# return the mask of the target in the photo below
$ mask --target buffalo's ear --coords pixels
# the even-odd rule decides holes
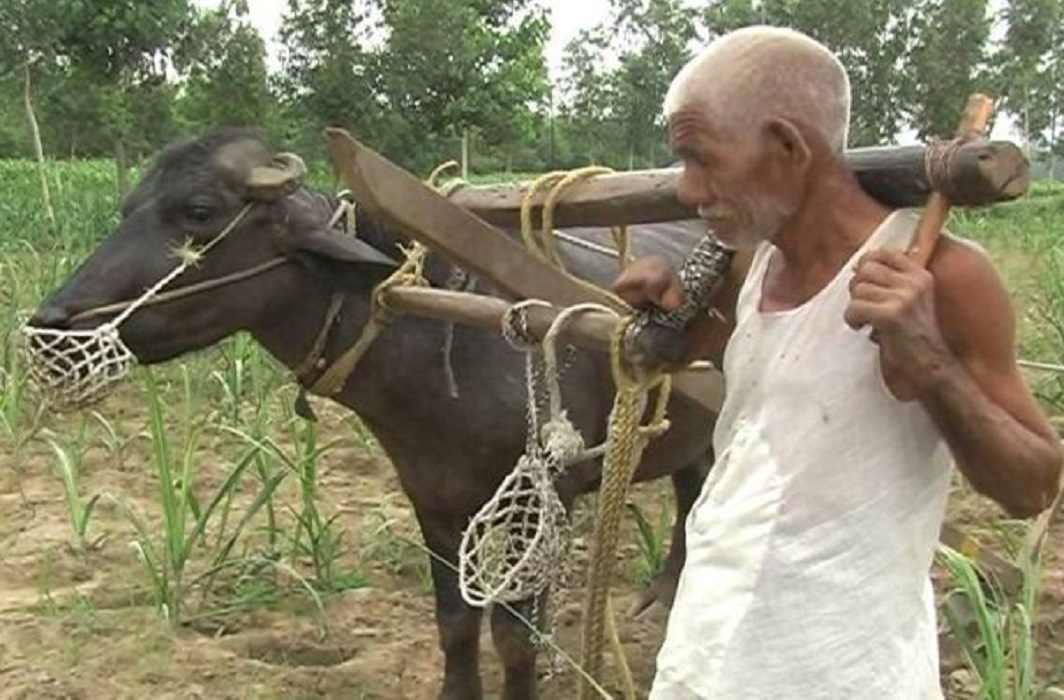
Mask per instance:
[[[398,262],[356,237],[329,230],[317,229],[308,232],[303,232],[296,237],[294,243],[297,250],[331,259],[340,262],[359,264],[370,264],[395,268]]]
[[[397,269],[398,263],[366,243],[354,237],[334,231],[318,229],[301,232],[290,241],[290,248],[295,257],[313,271],[329,278],[332,283],[343,289],[360,290],[371,288],[384,280]]]
[[[299,261],[315,273],[328,277],[331,283],[344,289],[365,289],[378,283],[394,272],[398,265],[394,260],[360,239],[329,228],[328,224],[332,213],[329,201],[323,197],[301,189],[277,202],[274,209],[279,244],[285,254]]]

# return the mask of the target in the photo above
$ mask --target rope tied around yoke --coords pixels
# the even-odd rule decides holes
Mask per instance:
[[[554,233],[554,210],[563,193],[572,187],[594,177],[614,173],[612,169],[599,166],[591,166],[569,172],[563,171],[556,171],[541,176],[530,185],[523,200],[520,215],[522,239],[529,250],[562,271],[568,273],[560,257]],[[618,251],[619,264],[622,270],[627,266],[631,256],[630,238],[627,226],[611,226],[611,235]],[[541,189],[551,187],[542,205],[541,226],[537,233],[532,220],[532,202]]]
[[[331,397],[340,392],[357,366],[381,334],[401,314],[386,303],[385,296],[390,289],[401,286],[425,287],[430,285],[424,274],[424,268],[429,249],[417,242],[413,242],[409,247],[399,246],[405,260],[394,273],[375,287],[371,294],[371,308],[370,317],[355,343],[342,354],[311,386],[309,391],[320,396]],[[344,213],[348,218],[348,230],[353,235],[357,235],[354,203],[350,201]],[[440,174],[457,164],[451,161],[436,168],[426,181],[430,186],[434,185]],[[342,214],[339,209],[331,222],[338,222]]]
[[[948,139],[933,138],[927,143],[924,158],[924,164],[929,190],[940,192],[952,202],[960,205],[972,203],[966,197],[968,190],[954,173],[954,168],[959,151],[966,145],[976,138],[973,136]]]
[[[333,396],[340,391],[355,368],[373,344],[399,314],[384,302],[384,295],[389,289],[399,286],[429,286],[423,272],[427,249],[416,243],[408,248],[400,247],[405,257],[404,262],[391,276],[376,286],[372,292],[370,317],[356,342],[314,382],[310,389],[312,393],[321,396]]]

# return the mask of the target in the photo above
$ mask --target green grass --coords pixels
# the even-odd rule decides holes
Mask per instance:
[[[73,538],[73,545],[75,550],[82,553],[94,546],[100,540],[90,541],[87,537],[88,526],[93,512],[103,493],[96,493],[84,501],[80,486],[83,456],[86,448],[86,422],[83,418],[78,432],[74,438],[61,441],[48,436],[47,441],[56,457],[55,469],[62,481]]]
[[[980,570],[974,560],[944,545],[939,549],[939,560],[949,575],[950,587],[942,607],[945,619],[952,635],[959,643],[966,660],[979,683],[977,700],[1036,700],[1048,687],[1048,683],[1039,682],[1035,654],[1038,639],[1034,622],[1037,618],[1042,569],[1041,552],[1034,549],[1025,536],[1031,525],[1021,522],[1019,539],[1023,544],[1005,543],[1005,549],[1013,550],[1013,558],[1022,575],[1020,590],[1010,597],[991,572]]]
[[[664,570],[669,551],[669,540],[673,519],[673,515],[670,500],[664,493],[659,496],[657,517],[651,520],[639,505],[633,502],[625,504],[637,528],[637,541],[639,556],[636,560],[636,576],[641,585],[647,586]]]
[[[243,474],[252,461],[258,448],[252,446],[231,469],[206,507],[199,502],[194,487],[197,476],[197,445],[203,427],[190,422],[184,441],[176,450],[172,447],[159,387],[152,371],[144,370],[146,394],[148,400],[153,463],[156,470],[162,526],[155,528],[124,499],[119,499],[123,511],[136,532],[135,547],[152,589],[160,613],[176,627],[182,623],[189,585],[186,580],[187,567],[197,545],[206,545],[205,532],[217,512],[223,523],[227,522],[233,491],[238,488]],[[200,579],[211,582],[215,573],[231,566],[230,556],[245,527],[262,507],[287,475],[282,472],[267,482],[231,532],[223,533],[209,557],[210,565]],[[186,371],[186,406],[191,401]]]

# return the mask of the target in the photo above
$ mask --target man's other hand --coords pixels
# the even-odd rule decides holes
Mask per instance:
[[[667,311],[675,310],[683,304],[685,296],[681,281],[679,277],[666,259],[660,256],[648,256],[634,261],[622,272],[613,285],[614,291],[623,299],[634,307],[656,306]]]

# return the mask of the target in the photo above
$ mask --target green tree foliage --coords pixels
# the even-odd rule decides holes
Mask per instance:
[[[78,121],[64,125],[74,130],[91,123],[114,145],[120,193],[125,191],[128,154],[150,148],[156,139],[165,140],[173,136],[172,107],[176,91],[168,80],[173,50],[188,26],[192,13],[188,0],[157,0],[150,3],[128,0],[3,0],[0,10],[1,21],[18,29],[19,46],[4,53],[14,53],[38,60],[38,68],[49,72],[51,78],[65,79],[65,89],[91,92],[91,98],[62,101],[58,113],[72,116],[75,107]]]
[[[303,121],[306,127],[316,132],[323,126],[334,125],[362,130],[373,121],[377,88],[375,59],[368,47],[372,25],[368,18],[369,7],[366,3],[347,0],[289,0],[280,33],[280,40],[283,47],[283,70],[277,81],[288,107],[290,118]]]
[[[40,123],[24,109],[26,94],[30,103],[39,102],[40,94],[38,80],[47,73],[46,68],[55,62],[55,51],[65,27],[61,6],[48,0],[0,0],[0,30],[5,38],[0,44],[0,89],[6,106],[0,114],[10,117],[0,129],[0,146],[27,155],[33,151],[30,124]],[[18,105],[18,117],[13,108]]]
[[[178,104],[179,120],[185,132],[198,132],[212,127],[229,126],[253,126],[269,124],[274,103],[269,86],[265,44],[255,29],[243,19],[247,8],[239,5],[225,5],[217,10],[204,12],[197,19],[178,57],[178,64],[186,78]]]
[[[665,157],[662,102],[674,75],[690,57],[692,45],[698,35],[697,13],[682,0],[614,0],[611,21],[579,34],[567,47],[563,61],[564,73],[564,121],[574,143],[579,143],[578,154],[590,162],[602,162],[618,167],[659,165]],[[610,51],[615,46],[627,47],[617,52]],[[604,64],[603,56],[611,60]]]
[[[613,108],[616,102],[612,72],[601,59],[607,50],[609,33],[603,24],[593,29],[581,31],[566,47],[563,58],[563,74],[557,97],[559,117],[556,129],[559,142],[553,162],[570,166],[598,163],[612,163],[612,154],[623,151],[623,142],[618,138],[619,130]]]
[[[0,30],[4,38],[0,45],[0,80],[16,77],[22,64],[28,61],[37,64],[48,64],[53,60],[63,37],[67,33],[69,25],[66,2],[54,0],[0,0]]]
[[[60,51],[77,70],[76,79],[81,83],[95,83],[94,89],[105,94],[101,103],[110,121],[114,138],[120,142],[138,140],[140,115],[147,111],[158,118],[161,106],[172,104],[173,90],[167,83],[167,73],[172,64],[174,51],[192,23],[193,11],[188,0],[158,0],[148,3],[131,0],[111,0],[107,2],[91,2],[87,0],[59,0],[66,6],[64,31],[60,39]]]
[[[34,103],[46,152],[51,156],[146,155],[178,135],[224,125],[263,126],[275,142],[313,157],[322,155],[321,127],[335,125],[349,128],[401,163],[419,172],[458,154],[462,134],[471,135],[476,169],[572,167],[588,163],[643,167],[667,162],[661,108],[670,81],[691,52],[725,31],[753,24],[787,25],[812,35],[837,52],[849,71],[854,91],[850,146],[890,143],[902,136],[948,136],[970,91],[985,90],[999,98],[999,112],[1024,129],[1036,154],[1064,154],[1061,77],[1064,48],[1064,0],[855,0],[841,5],[833,0],[613,0],[607,21],[578,35],[566,48],[558,83],[550,85],[543,53],[552,22],[543,0],[288,0],[280,36],[280,70],[270,75],[264,42],[248,21],[249,0],[226,0],[210,11],[189,0],[0,0],[0,146],[0,155],[32,155],[22,102],[25,63],[30,60]]]
[[[975,92],[987,90],[992,80],[987,65],[988,40],[990,36],[991,20],[987,0],[921,0],[913,15],[912,26],[916,39],[910,57],[910,69],[913,79],[910,115],[919,138],[948,137],[954,133],[969,95]]]
[[[502,124],[504,120],[527,117],[531,104],[543,102],[546,96],[546,74],[542,51],[550,28],[543,13],[527,1],[489,2],[481,0],[382,0],[383,24],[387,38],[380,57],[386,105],[405,114],[417,128],[437,134],[453,130],[478,129],[489,133],[511,131]]]
[[[530,0],[508,0],[499,3],[482,0],[380,0],[384,41],[377,64],[380,82],[379,102],[391,116],[392,131],[409,163],[424,171],[455,153],[446,147],[467,132],[476,132],[487,146],[505,150],[518,140],[533,138],[548,98],[548,83],[543,51],[549,32],[549,23],[543,10]]]
[[[998,78],[996,92],[1001,96],[1004,107],[1011,112],[1033,146],[1044,148],[1049,152],[1052,161],[1064,154],[1060,144],[1060,133],[1064,126],[1061,111],[1064,106],[1064,91],[1061,84],[1064,72],[1064,3],[1059,0],[1010,0],[1002,12],[1001,20],[1007,27],[1002,48],[997,58]]]
[[[634,47],[620,54],[618,70],[614,73],[615,99],[614,111],[623,127],[631,167],[635,166],[637,154],[646,165],[658,165],[659,153],[664,155],[662,103],[674,76],[679,69],[692,55],[691,46],[698,35],[696,14],[687,3],[677,0],[613,0],[617,18],[615,24],[625,45]]]
[[[530,0],[490,2],[483,0],[369,0],[354,3],[335,0],[290,0],[281,35],[285,50],[284,95],[295,112],[308,114],[316,125],[337,125],[353,129],[405,164],[422,170],[455,152],[444,149],[465,131],[475,130],[488,145],[507,146],[534,136],[539,111],[548,99],[543,50],[550,26],[542,10]]]

